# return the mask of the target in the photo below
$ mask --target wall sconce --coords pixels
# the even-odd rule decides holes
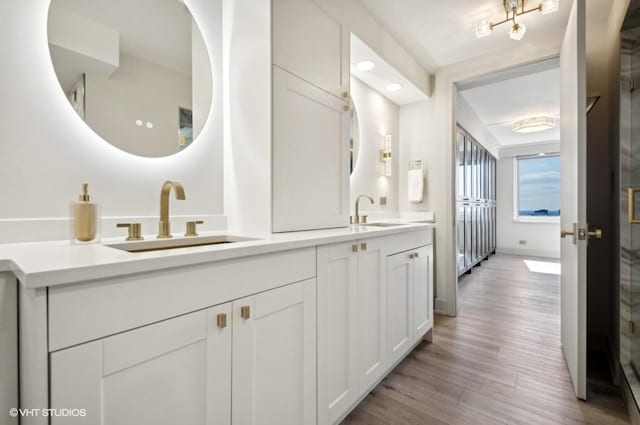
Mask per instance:
[[[392,176],[392,154],[391,150],[392,146],[392,137],[389,133],[385,136],[384,149],[380,149],[380,159],[384,164],[384,176]]]

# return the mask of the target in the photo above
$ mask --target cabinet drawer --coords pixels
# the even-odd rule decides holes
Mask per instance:
[[[364,241],[370,241],[379,240],[385,255],[386,256],[433,244],[433,228],[429,227],[422,229],[416,229],[413,231],[387,236],[365,239],[361,239]]]
[[[50,288],[48,298],[49,350],[53,351],[138,327],[295,282],[316,277],[315,247],[303,249],[186,267],[100,280],[78,284]]]

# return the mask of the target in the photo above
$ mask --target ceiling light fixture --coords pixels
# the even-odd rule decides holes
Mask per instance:
[[[512,128],[513,132],[522,134],[538,132],[548,130],[556,127],[556,120],[551,117],[533,117],[524,119],[514,122]]]
[[[544,15],[552,13],[557,11],[559,6],[559,0],[543,0],[535,7],[530,9],[526,9],[527,0],[502,0],[506,15],[505,19],[495,23],[485,20],[475,26],[476,38],[482,38],[488,36],[496,26],[510,22],[511,28],[509,33],[511,38],[515,40],[521,40],[526,32],[526,26],[516,21],[516,17],[518,17],[535,11],[539,11]]]
[[[398,91],[403,87],[402,84],[398,83],[392,83],[386,86],[386,90],[389,91],[393,92]]]
[[[367,60],[365,60],[357,63],[356,67],[360,70],[363,71],[370,71],[375,68],[375,63],[371,61]]]

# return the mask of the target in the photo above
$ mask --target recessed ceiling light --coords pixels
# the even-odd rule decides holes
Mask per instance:
[[[143,125],[143,121],[138,119],[138,120],[135,121],[136,126],[141,127]]]
[[[545,156],[545,153],[539,153],[538,156],[542,156],[541,157]]]
[[[551,117],[534,117],[521,120],[514,122],[512,128],[513,132],[520,133],[531,133],[543,131],[551,129],[556,127],[556,120]]]
[[[399,90],[403,87],[402,84],[398,83],[392,83],[386,86],[386,90],[389,91],[394,92]]]
[[[148,129],[152,129],[154,126],[152,122],[148,122],[147,121],[146,126]]]
[[[356,67],[360,70],[363,71],[370,71],[375,68],[375,63],[371,61],[367,60],[365,60],[357,63]]]

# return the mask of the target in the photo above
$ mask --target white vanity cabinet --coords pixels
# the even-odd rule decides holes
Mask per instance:
[[[350,72],[350,33],[340,20],[341,10],[328,10],[329,2],[310,0],[272,0],[272,20],[273,64],[281,68],[320,89],[344,100],[348,100]],[[333,2],[333,7],[339,7],[341,2]]]
[[[52,353],[50,357],[51,377],[51,407],[56,409],[78,407],[86,408],[87,417],[53,418],[52,424],[136,425],[151,424],[230,425],[232,416],[234,425],[255,425],[276,423],[284,425],[314,424],[316,419],[316,318],[315,279],[309,279],[242,299]]]
[[[432,232],[424,232],[361,240],[318,247],[317,255],[318,303],[318,425],[337,424],[433,327],[433,295],[433,259]]]
[[[350,66],[349,57],[350,33],[341,22],[340,2],[325,2],[313,0],[272,0],[273,51],[272,140],[272,227],[274,232],[281,232],[349,226],[349,139],[350,123],[349,88]],[[337,9],[329,11],[329,6]]]
[[[233,356],[232,365],[233,377],[232,416],[234,425],[296,425],[316,423],[316,279],[311,279],[233,302]]]
[[[177,423],[227,425],[231,424],[231,386],[232,338],[231,319],[224,327],[218,325],[218,315],[231,316],[231,304],[196,312],[99,340],[55,352],[50,355],[50,375],[51,409],[80,408],[86,409],[86,416],[52,417],[51,424],[116,425],[166,424],[173,425]]]
[[[385,304],[384,269],[385,263],[380,239],[372,239],[318,247],[318,281],[322,283],[318,288],[318,385],[319,424],[333,423],[343,416],[356,401],[363,390],[383,375],[386,364],[385,339]]]
[[[403,357],[417,341],[421,339],[432,326],[433,316],[432,296],[433,292],[433,246],[431,245],[388,256],[387,264],[388,337],[388,349],[390,360],[394,362]]]

